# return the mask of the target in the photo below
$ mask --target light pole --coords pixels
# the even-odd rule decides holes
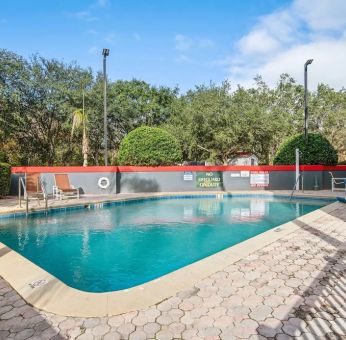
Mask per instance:
[[[106,66],[106,57],[109,56],[109,49],[104,48],[102,52],[103,58],[103,70],[104,90],[104,152],[105,166],[109,165],[108,164],[108,156],[107,137],[107,85]]]
[[[308,81],[307,77],[307,73],[308,65],[310,65],[313,61],[313,59],[310,59],[306,61],[304,65],[304,126],[305,142],[307,142],[308,138],[308,113],[307,94],[307,81]]]

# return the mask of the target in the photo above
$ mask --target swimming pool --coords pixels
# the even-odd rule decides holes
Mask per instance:
[[[55,276],[68,285],[81,290],[93,292],[108,292],[136,286],[166,274],[208,256],[321,207],[331,202],[305,199],[290,202],[284,198],[262,197],[219,197],[210,195],[203,197],[181,197],[161,199],[147,199],[125,202],[96,209],[73,210],[46,215],[35,215],[25,218],[0,220],[0,241]]]

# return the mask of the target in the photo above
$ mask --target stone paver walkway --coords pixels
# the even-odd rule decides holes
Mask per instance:
[[[4,280],[0,280],[0,339],[141,339],[266,339],[346,339],[346,207],[341,206],[328,216],[322,218],[248,256],[242,260],[204,279],[189,289],[156,305],[143,310],[106,318],[75,318],[55,315],[39,311],[25,303],[21,298]]]

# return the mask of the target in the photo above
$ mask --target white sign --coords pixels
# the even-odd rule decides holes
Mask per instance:
[[[250,175],[250,171],[242,171],[240,172],[241,176],[242,177],[249,177]]]
[[[231,177],[240,177],[241,175],[241,173],[237,172],[231,172]]]
[[[267,171],[251,171],[250,178],[250,185],[253,187],[267,187],[269,184],[269,172]]]
[[[184,172],[184,181],[193,181],[193,172]]]

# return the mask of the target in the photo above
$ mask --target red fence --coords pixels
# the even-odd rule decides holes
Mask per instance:
[[[155,167],[149,166],[88,166],[86,167],[80,166],[29,166],[11,167],[11,173],[30,173],[34,172],[47,173],[61,173],[65,172],[69,173],[106,172],[163,172],[198,171],[295,171],[295,165],[266,165],[264,166],[159,166]],[[346,171],[346,165],[333,166],[313,165],[300,165],[300,171]]]

